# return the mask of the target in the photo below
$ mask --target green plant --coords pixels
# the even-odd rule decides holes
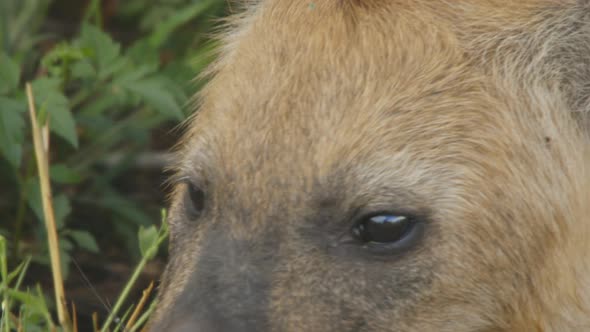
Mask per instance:
[[[51,316],[51,309],[39,285],[32,289],[21,290],[22,283],[30,262],[30,257],[26,258],[23,262],[10,272],[8,270],[6,243],[6,239],[0,235],[0,275],[2,279],[0,285],[0,296],[3,308],[0,318],[0,332],[9,332],[13,330],[33,331],[67,331],[72,330],[67,327],[56,325]],[[165,222],[166,214],[162,209],[162,226],[158,229],[154,226],[140,229],[138,235],[142,256],[133,273],[119,297],[113,309],[103,324],[101,332],[110,330],[112,324],[123,305],[128,299],[130,290],[136,282],[139,274],[149,260],[153,259],[161,245],[168,235],[168,229]],[[140,308],[134,311],[133,319],[127,319],[127,314],[123,315],[114,331],[118,330],[125,324],[126,331],[136,331],[143,326],[154,309],[157,302],[153,299],[147,309],[141,312],[143,305],[137,306],[133,304],[126,310],[128,314],[135,308]],[[139,304],[144,303],[153,288],[153,284],[144,295]],[[75,322],[76,313],[73,309],[72,314]],[[73,328],[77,328],[74,322]],[[13,311],[13,307],[18,308]]]
[[[10,235],[9,252],[17,257],[33,253],[32,261],[45,264],[49,262],[39,187],[28,124],[25,120],[26,103],[23,85],[25,81],[32,81],[40,123],[48,122],[51,132],[50,175],[55,194],[54,206],[61,251],[63,274],[67,276],[72,252],[78,248],[97,253],[101,248],[96,234],[79,218],[86,211],[97,211],[89,217],[103,224],[101,229],[124,240],[131,256],[139,257],[134,234],[136,227],[153,224],[155,220],[149,216],[157,209],[158,205],[143,207],[135,197],[127,194],[128,186],[122,186],[119,180],[132,170],[137,153],[149,151],[153,140],[150,131],[163,126],[171,128],[187,117],[184,105],[195,88],[188,83],[211,59],[211,44],[206,35],[193,32],[211,29],[210,18],[222,10],[226,2],[220,0],[159,2],[153,6],[146,0],[125,1],[112,20],[117,20],[122,27],[132,26],[137,36],[123,45],[104,31],[106,17],[101,12],[101,1],[90,1],[73,38],[67,39],[52,31],[40,32],[52,6],[61,1],[37,0],[3,0],[0,6],[0,136],[0,185],[8,189],[0,193],[0,234]],[[186,44],[187,37],[193,41]]]
[[[68,300],[68,274],[72,259],[82,250],[98,257],[110,257],[114,251],[129,261],[140,261],[106,321],[103,329],[136,331],[145,323],[156,302],[148,303],[150,290],[135,307],[125,307],[132,295],[129,291],[146,262],[151,259],[166,236],[166,228],[154,229],[156,213],[163,203],[144,194],[147,190],[160,191],[160,180],[143,183],[160,172],[145,168],[137,161],[140,154],[149,160],[155,151],[169,147],[158,133],[167,132],[186,118],[189,98],[201,85],[191,81],[212,59],[212,49],[217,45],[210,39],[215,17],[222,14],[226,6],[226,0],[132,0],[120,2],[108,0],[1,0],[0,5],[0,188],[0,296],[3,306],[0,331],[67,331],[69,326],[54,322],[56,306],[41,289],[40,283],[48,284],[47,276],[24,277],[29,269],[50,269],[50,253],[39,179],[28,112],[25,83],[31,82],[39,126],[50,129],[42,131],[49,167],[49,178],[53,197],[52,206],[59,243],[57,247]],[[75,327],[77,314],[71,311]]]
[[[136,281],[140,273],[143,269],[148,261],[155,257],[161,244],[168,238],[168,230],[166,222],[166,214],[164,210],[162,210],[162,225],[158,230],[153,226],[146,228],[140,227],[138,235],[140,251],[141,249],[142,258],[137,265],[132,275],[122,291],[109,315],[105,321],[101,332],[106,332],[117,315],[129,295],[131,288]],[[156,302],[152,300],[152,303],[148,309],[134,324],[130,324],[128,328],[131,332],[137,330],[147,319],[155,307]],[[130,312],[133,307],[130,307],[126,312]],[[121,320],[126,322],[126,319]]]
[[[116,209],[121,205],[125,205],[125,199],[119,195],[118,205],[106,202],[99,197],[106,190],[112,190],[104,177],[93,177],[95,171],[92,167],[123,141],[136,143],[127,145],[125,149],[131,150],[140,146],[145,137],[128,135],[126,131],[127,125],[148,130],[164,121],[173,119],[179,122],[184,116],[181,106],[186,98],[185,94],[166,77],[157,73],[158,66],[154,64],[136,63],[120,51],[120,46],[95,27],[83,25],[79,38],[70,43],[61,43],[43,57],[41,64],[48,74],[34,80],[33,84],[40,121],[48,121],[52,132],[69,144],[69,148],[62,144],[53,155],[55,161],[50,172],[54,183],[66,185],[76,185],[85,181],[89,187],[82,195],[72,196],[62,193],[56,195],[56,217],[61,237],[64,262],[64,274],[67,274],[69,252],[73,247],[72,239],[81,248],[96,252],[98,248],[93,236],[86,231],[67,228],[66,219],[71,211],[71,201],[94,202]],[[37,178],[30,171],[33,167],[26,165],[24,174],[17,174],[23,150],[31,150],[25,136],[21,97],[18,92],[11,95],[4,94],[0,100],[3,128],[0,141],[3,155],[15,172],[21,195],[19,206],[23,206],[24,199],[40,220],[44,217],[40,211],[40,198]],[[18,68],[7,56],[3,55],[9,85],[4,91],[15,91],[19,82]],[[19,240],[23,219],[16,219],[15,241]],[[149,224],[149,218],[144,219],[143,213],[137,212],[142,220],[135,220],[141,224]],[[38,255],[33,260],[44,261],[46,256]],[[66,95],[66,91],[73,91],[71,96]],[[32,164],[32,157],[26,161]],[[75,116],[71,109],[76,109]]]
[[[11,0],[0,1],[0,49],[3,53],[8,54],[16,58],[20,62],[35,49],[34,47],[38,42],[46,37],[46,35],[38,32],[46,16],[51,0],[23,0],[19,1]]]

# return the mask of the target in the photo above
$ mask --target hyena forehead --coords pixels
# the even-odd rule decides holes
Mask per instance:
[[[274,23],[245,22],[240,34],[247,34],[244,39],[232,42],[213,70],[216,74],[201,96],[201,110],[194,121],[186,142],[186,167],[190,168],[205,152],[210,160],[234,153],[249,154],[249,158],[235,161],[247,163],[268,156],[276,162],[299,162],[301,166],[319,163],[319,170],[326,170],[330,162],[346,162],[338,154],[354,151],[355,155],[345,157],[360,159],[355,144],[364,146],[364,152],[397,148],[383,146],[389,136],[396,135],[406,140],[414,140],[425,133],[438,135],[454,122],[485,122],[486,113],[472,111],[485,107],[487,96],[479,90],[480,74],[469,68],[455,38],[447,28],[434,26],[415,13],[408,12],[409,18],[395,12],[391,23],[375,21],[376,26],[351,21],[345,8],[331,12],[316,7],[310,14],[310,21],[292,22],[301,29],[285,29],[291,25],[282,21],[297,20],[299,16],[292,17],[268,4],[269,8],[260,8],[259,21],[269,20]],[[402,139],[390,140],[402,148]],[[233,143],[239,143],[240,150],[235,152]],[[469,116],[457,118],[459,111]],[[249,42],[255,35],[257,40]]]
[[[565,9],[555,10],[555,2],[527,1],[521,4],[508,1],[462,2],[446,7],[431,3],[371,1],[321,1],[310,7],[303,1],[270,1],[259,3],[256,11],[237,21],[238,31],[228,34],[222,58],[211,70],[216,76],[202,95],[203,109],[226,114],[228,119],[237,116],[246,117],[244,128],[257,127],[281,117],[297,129],[295,119],[301,114],[299,127],[310,127],[308,118],[319,119],[331,126],[337,125],[339,119],[370,118],[370,114],[397,106],[391,98],[405,99],[415,97],[417,109],[426,96],[444,91],[446,96],[452,96],[452,85],[461,83],[467,89],[483,83],[473,77],[473,68],[464,69],[470,65],[479,67],[476,72],[485,74],[484,82],[488,81],[493,72],[505,71],[506,75],[517,77],[520,84],[539,84],[546,87],[567,90],[565,96],[578,111],[588,110],[588,87],[584,82],[590,70],[583,55],[590,51],[584,32],[588,28],[577,23],[584,21],[585,9],[582,1]],[[361,115],[347,114],[347,110]]]

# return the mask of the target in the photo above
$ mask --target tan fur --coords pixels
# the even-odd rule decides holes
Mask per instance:
[[[205,188],[208,204],[200,221],[187,221],[183,208],[187,185],[179,184],[174,192],[170,219],[173,250],[160,295],[160,305],[152,326],[201,331],[217,330],[197,322],[204,309],[200,298],[186,305],[177,299],[207,287],[206,280],[192,277],[203,263],[225,272],[212,276],[225,296],[236,304],[227,308],[227,319],[246,316],[252,310],[240,307],[242,289],[234,290],[234,285],[248,286],[263,267],[252,263],[246,251],[232,249],[233,242],[243,244],[252,254],[276,265],[262,276],[271,282],[263,313],[266,323],[257,330],[300,331],[590,331],[590,148],[588,130],[590,107],[590,2],[569,0],[396,1],[377,0],[266,0],[247,4],[245,11],[229,21],[220,58],[210,71],[212,79],[199,97],[199,109],[180,148],[178,173]],[[398,259],[375,261],[326,253],[301,230],[322,228],[309,220],[334,206],[334,214],[356,208],[408,208],[429,211],[432,227],[422,245]],[[206,252],[202,243],[217,234],[223,228],[228,251]],[[281,240],[276,248],[263,245],[270,229]],[[329,218],[326,222],[346,230],[350,223]],[[376,281],[370,277],[392,271]],[[327,241],[331,234],[319,232]]]

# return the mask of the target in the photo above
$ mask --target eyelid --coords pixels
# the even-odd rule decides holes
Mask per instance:
[[[190,177],[188,176],[184,176],[177,178],[175,181],[175,183],[182,183],[180,182],[184,183],[190,181]]]
[[[185,185],[189,185],[200,188],[201,190],[205,190],[206,186],[205,182],[200,180],[200,177],[198,177],[182,174],[184,175],[175,175],[171,177],[168,181],[169,184],[174,186],[183,184]]]
[[[181,184],[187,183],[187,181],[190,181],[190,176],[186,175],[184,175],[174,174],[167,179],[165,183],[168,185],[173,186],[175,186]]]

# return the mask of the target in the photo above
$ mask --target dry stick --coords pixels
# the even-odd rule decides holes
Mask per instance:
[[[76,307],[74,302],[71,303],[72,311],[72,320],[73,332],[78,332],[78,331],[77,312]]]
[[[24,330],[22,322],[22,318],[21,313],[20,311],[19,314],[18,320],[16,326],[17,324],[17,332],[23,332]]]
[[[66,306],[65,295],[61,270],[58,239],[56,228],[55,217],[52,202],[52,197],[49,176],[49,163],[40,130],[38,126],[32,89],[30,83],[26,83],[26,90],[28,99],[34,145],[40,182],[44,216],[48,239],[51,262],[51,268],[53,276],[54,288],[59,321],[61,326],[68,331],[70,327],[68,313]]]
[[[43,146],[46,156],[50,155],[49,154],[50,137],[49,134],[50,119],[48,116],[45,121],[46,121],[46,123],[41,129],[42,138]]]
[[[154,282],[152,281],[148,287],[143,291],[142,296],[142,297],[139,302],[132,315],[127,322],[125,329],[126,330],[127,330],[131,329],[137,319],[138,318],[141,311],[145,305],[148,299],[148,298],[152,291],[154,286]]]
[[[99,332],[98,314],[97,312],[93,312],[92,315],[93,332]]]

